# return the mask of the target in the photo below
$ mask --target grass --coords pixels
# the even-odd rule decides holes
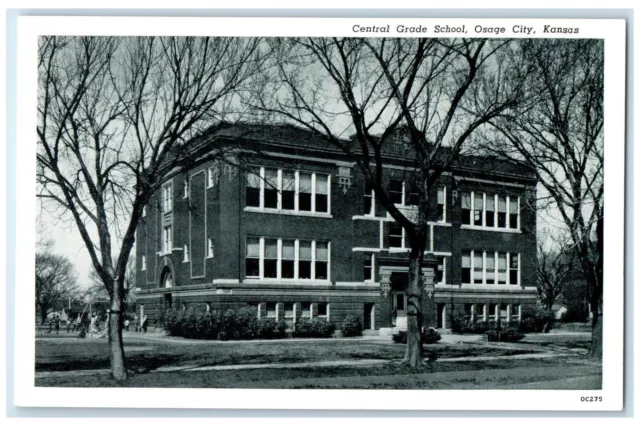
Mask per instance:
[[[221,365],[265,363],[294,363],[324,361],[369,359],[392,360],[402,359],[406,345],[372,341],[354,340],[325,340],[286,342],[206,342],[198,341],[181,344],[171,341],[152,341],[134,338],[125,339],[125,349],[128,367],[134,370],[148,370],[167,365]],[[60,371],[102,369],[109,368],[108,344],[106,339],[69,339],[63,340],[36,340],[36,371]],[[436,353],[442,358],[496,355],[510,355],[535,352],[530,349],[519,349],[501,348],[472,344],[449,345],[436,344],[424,346],[427,354]]]
[[[519,385],[526,381],[535,382],[565,378],[600,375],[599,368],[594,365],[567,363],[559,365],[557,360],[542,359],[540,360],[507,360],[478,362],[437,363],[432,370],[426,368],[419,370],[410,369],[395,363],[365,367],[351,366],[312,368],[260,369],[258,375],[255,369],[224,371],[179,372],[144,374],[133,374],[125,387],[202,388],[310,388],[335,389],[421,389],[474,388]],[[36,379],[36,386],[77,387],[108,387],[119,386],[106,374],[92,374],[84,376],[61,376],[40,378]]]

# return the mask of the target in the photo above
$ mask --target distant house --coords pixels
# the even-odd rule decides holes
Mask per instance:
[[[352,160],[310,132],[288,125],[232,125],[215,130],[192,142],[194,158],[200,157],[217,142],[238,148],[230,150],[225,162],[202,163],[166,181],[145,209],[137,231],[136,248],[139,315],[147,314],[150,320],[158,318],[163,308],[200,305],[209,309],[237,308],[249,304],[257,307],[258,316],[290,320],[319,317],[338,324],[350,313],[359,316],[366,329],[383,333],[406,324],[407,298],[404,289],[407,278],[409,248],[404,230],[386,212]],[[452,316],[465,316],[473,321],[518,321],[525,312],[535,310],[537,296],[535,278],[536,238],[536,215],[527,200],[535,195],[536,181],[532,170],[493,157],[465,156],[442,174],[436,196],[432,197],[433,215],[429,222],[429,242],[425,256],[434,263],[424,271],[433,275],[435,283],[434,298],[423,297],[425,325],[449,329]],[[388,165],[384,178],[393,201],[410,216],[417,210],[417,198],[403,174],[410,165],[400,150],[382,153]],[[266,155],[258,157],[251,154],[257,150]],[[229,163],[242,164],[241,171]]]

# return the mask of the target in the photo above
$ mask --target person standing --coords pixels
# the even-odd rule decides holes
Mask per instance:
[[[141,324],[141,328],[144,333],[148,332],[147,331],[147,317],[145,313],[142,317]]]
[[[60,317],[58,316],[56,316],[55,321],[55,325],[56,335],[59,335],[60,323]]]

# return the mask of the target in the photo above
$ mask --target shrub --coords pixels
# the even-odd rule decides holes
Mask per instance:
[[[172,308],[170,308],[163,311],[162,317],[164,329],[172,336],[183,336],[182,321],[182,312]]]
[[[362,325],[358,316],[352,315],[347,315],[344,320],[342,326],[342,335],[345,337],[362,336]]]
[[[487,337],[488,341],[495,342],[501,341],[502,342],[515,342],[519,341],[524,338],[525,335],[516,328],[514,327],[508,327],[500,331],[498,330],[490,330],[486,332]]]
[[[469,328],[470,324],[470,320],[468,316],[464,315],[459,315],[452,318],[452,332],[459,333],[463,333]]]
[[[311,337],[326,338],[331,336],[335,330],[335,326],[331,323],[322,318],[316,318],[310,319],[302,318],[295,325],[294,337]]]
[[[422,331],[422,343],[425,344],[432,344],[437,342],[441,340],[441,336],[439,332],[432,328],[429,328]]]
[[[490,324],[486,321],[482,321],[474,323],[469,323],[465,329],[463,331],[464,333],[475,334],[483,334],[487,332],[490,328]]]
[[[441,340],[441,336],[439,332],[432,328],[422,330],[422,344],[432,344],[437,342]],[[400,331],[397,333],[392,335],[393,342],[398,343],[407,344],[407,331]]]
[[[282,320],[278,321],[269,318],[260,320],[259,324],[258,333],[260,338],[265,339],[277,339],[286,337],[286,334],[288,326],[286,322]]]

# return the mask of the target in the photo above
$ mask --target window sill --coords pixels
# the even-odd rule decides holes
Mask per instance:
[[[391,247],[390,249],[389,247],[389,253],[406,253],[410,252],[410,248]]]
[[[275,283],[273,284],[292,285],[330,285],[332,281],[328,280],[321,280],[299,279],[289,279],[267,278],[248,277],[244,279],[244,283],[261,283],[268,284]]]
[[[352,216],[352,220],[369,220],[376,221],[393,222],[394,220],[393,218],[382,216],[378,216],[367,214],[365,215],[358,215]]]
[[[213,256],[207,256],[206,259],[212,259],[215,257]]]
[[[488,227],[472,225],[466,225],[464,224],[459,227],[462,229],[476,230],[487,231],[506,233],[522,234],[521,233],[523,232],[519,229],[503,228],[492,227]]]
[[[333,218],[331,213],[312,212],[276,209],[267,208],[251,207],[245,207],[244,210],[246,212],[250,212],[272,214],[276,214],[292,216],[314,217],[321,218]]]

